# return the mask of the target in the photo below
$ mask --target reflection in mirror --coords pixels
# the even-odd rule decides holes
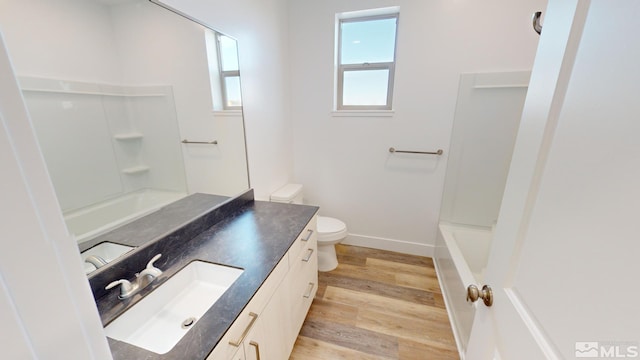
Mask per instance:
[[[91,240],[195,192],[232,196],[249,188],[236,41],[146,0],[6,0],[0,15],[0,23],[36,134],[69,231],[80,244],[96,243]],[[96,266],[102,262],[93,257]]]
[[[220,73],[220,80],[212,81],[212,84],[221,84],[222,94],[222,101],[223,109],[228,110],[241,108],[242,104],[240,89],[240,85],[239,64],[237,54],[237,41],[219,33],[214,37],[211,31],[207,37],[207,47],[213,49],[216,45],[217,55],[219,62],[219,72],[212,71],[211,74]],[[215,45],[211,45],[213,41]]]

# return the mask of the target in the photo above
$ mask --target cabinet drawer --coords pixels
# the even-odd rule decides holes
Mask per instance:
[[[297,334],[300,329],[315,295],[318,286],[317,257],[317,242],[311,241],[310,246],[305,247],[300,256],[293,265],[291,269],[290,299],[291,303],[291,313],[293,324],[293,331]]]
[[[239,354],[242,350],[242,344],[234,345],[230,343],[240,343],[254,325],[266,305],[273,294],[287,274],[288,270],[288,252],[281,260],[269,276],[258,290],[252,299],[231,326],[227,332],[207,358],[207,360],[226,360],[233,359],[234,354]]]
[[[316,288],[318,276],[317,271],[317,257],[314,250],[314,252],[308,262],[300,261],[300,266],[298,266],[297,271],[292,274],[293,276],[291,287],[291,294],[295,304],[296,301],[301,301],[304,299],[313,299],[312,293],[311,296],[309,290],[310,288],[309,283],[314,283]],[[293,270],[296,271],[295,267]]]
[[[317,216],[314,216],[307,225],[290,248],[289,252],[291,260],[296,259],[300,256],[303,250],[307,247],[309,242],[317,239]],[[290,269],[295,263],[293,260],[290,264]]]

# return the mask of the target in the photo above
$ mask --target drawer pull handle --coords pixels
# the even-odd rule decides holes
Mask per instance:
[[[302,241],[306,241],[305,242],[310,240],[312,236],[312,235],[314,232],[315,231],[311,229],[307,229],[308,233],[306,237],[301,239]]]
[[[245,329],[241,336],[239,340],[235,341],[229,341],[229,344],[235,347],[239,347],[241,343],[242,343],[252,327],[256,320],[257,320],[258,316],[256,313],[250,312],[249,315],[252,318],[250,322]]]
[[[302,296],[305,298],[309,298],[310,297],[315,285],[314,283],[310,282],[308,285],[308,289],[306,294]]]
[[[314,249],[308,249],[308,253],[306,257],[301,260],[304,262],[308,262],[311,258],[312,254],[314,253]]]
[[[258,343],[254,341],[250,341],[250,345],[255,347],[256,355],[256,360],[260,360],[260,352],[259,345]]]

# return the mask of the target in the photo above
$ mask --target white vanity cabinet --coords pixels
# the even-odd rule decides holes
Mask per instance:
[[[236,360],[245,360],[245,356],[244,349],[242,348],[240,348],[233,356],[231,359]],[[210,359],[212,358],[211,355],[206,359]]]
[[[310,307],[318,287],[317,233],[316,228],[316,217],[314,217],[308,226],[297,241],[300,245],[296,256],[290,251],[289,262],[289,271],[283,283],[282,289],[286,296],[286,301],[287,307],[285,319],[287,323],[286,330],[286,353],[287,359],[295,343],[296,339]]]
[[[317,243],[316,216],[314,216],[266,280],[211,353],[206,360],[283,360],[288,359],[317,289]]]
[[[263,311],[253,328],[245,339],[244,344],[245,360],[287,359],[290,352],[286,347],[286,332],[283,330],[284,324],[282,320],[283,315],[286,311],[286,303],[283,298],[283,291],[277,290]]]

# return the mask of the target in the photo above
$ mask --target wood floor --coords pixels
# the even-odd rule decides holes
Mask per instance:
[[[319,274],[319,289],[289,359],[313,360],[354,359],[400,359],[404,360],[459,359],[432,259],[360,247],[337,245],[339,267],[333,271]]]

